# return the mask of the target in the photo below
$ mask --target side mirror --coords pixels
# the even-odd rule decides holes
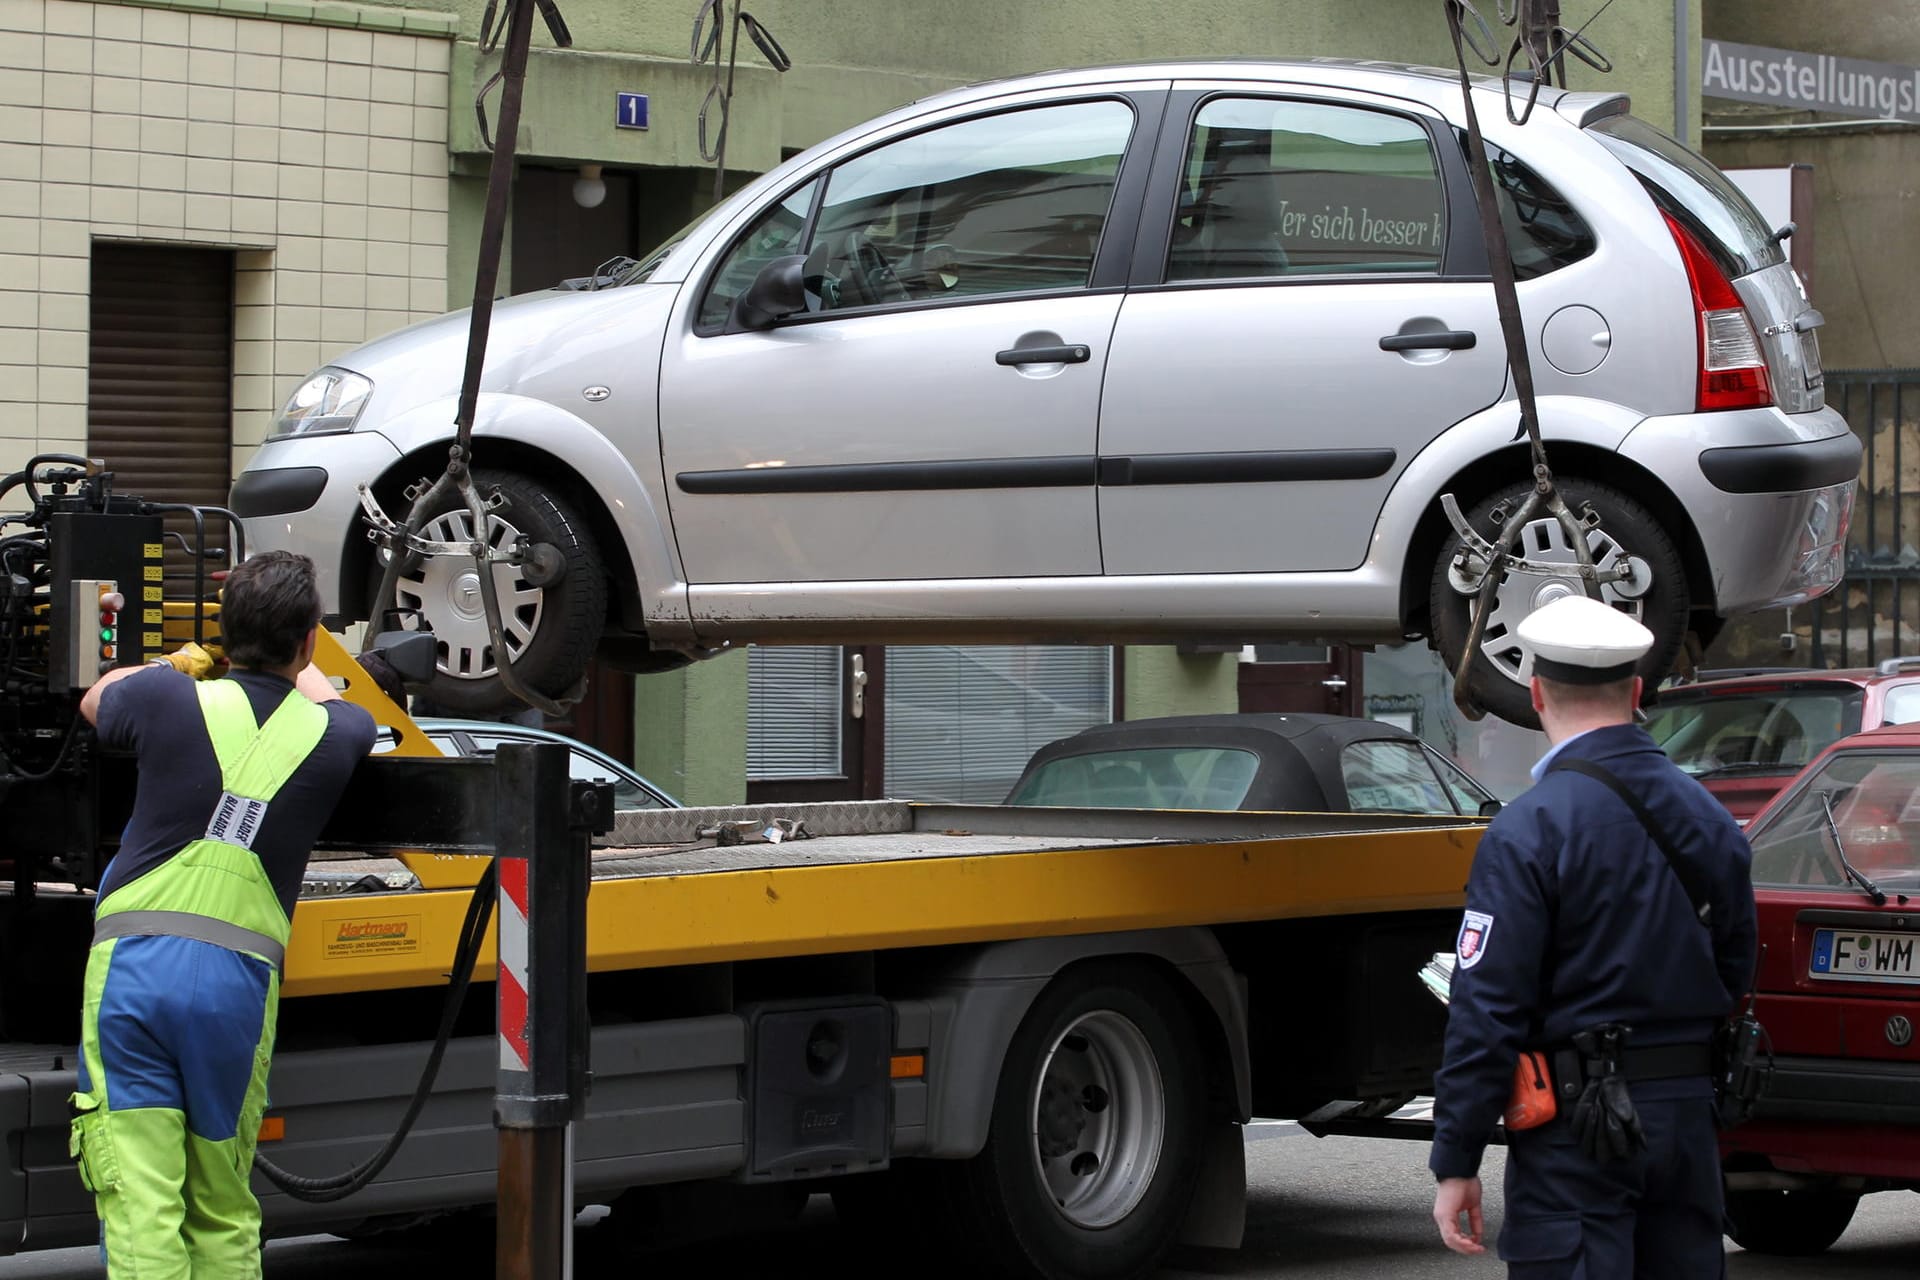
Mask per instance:
[[[1478,810],[1478,817],[1489,819],[1497,815],[1503,807],[1503,802],[1496,798],[1489,798],[1481,803]]]
[[[437,640],[431,632],[415,631],[388,631],[376,635],[371,651],[378,652],[406,685],[424,685],[433,679],[437,663]]]
[[[784,316],[805,310],[804,275],[805,256],[791,255],[775,259],[763,267],[752,283],[734,301],[730,320],[736,328],[748,330],[767,329]]]

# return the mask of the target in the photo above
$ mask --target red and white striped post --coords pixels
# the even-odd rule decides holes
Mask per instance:
[[[498,855],[497,1012],[500,1051],[494,1116],[499,1135],[497,1277],[501,1280],[566,1280],[571,1276],[573,1203],[572,1122],[583,1114],[587,1091],[586,912],[591,836],[612,822],[611,785],[571,782],[568,749],[557,742],[504,744],[496,754]]]

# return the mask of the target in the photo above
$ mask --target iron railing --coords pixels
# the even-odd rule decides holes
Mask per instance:
[[[1829,370],[1826,375],[1826,403],[1840,412],[1863,441],[1864,456],[1848,542],[1845,579],[1836,589],[1812,604],[1809,664],[1816,669],[1868,666],[1911,650],[1920,653],[1920,433],[1920,368]]]

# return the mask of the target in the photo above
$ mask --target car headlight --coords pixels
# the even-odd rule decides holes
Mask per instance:
[[[344,369],[329,367],[315,373],[295,390],[287,401],[275,426],[274,435],[313,434],[350,431],[371,397],[373,383],[363,376]]]

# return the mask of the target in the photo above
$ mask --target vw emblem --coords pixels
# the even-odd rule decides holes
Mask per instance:
[[[1913,1035],[1913,1026],[1910,1020],[1904,1016],[1896,1015],[1889,1018],[1885,1027],[1885,1037],[1894,1047],[1904,1047],[1911,1042]]]
[[[604,401],[610,397],[611,389],[600,384],[583,388],[583,396],[588,402],[597,403]]]

